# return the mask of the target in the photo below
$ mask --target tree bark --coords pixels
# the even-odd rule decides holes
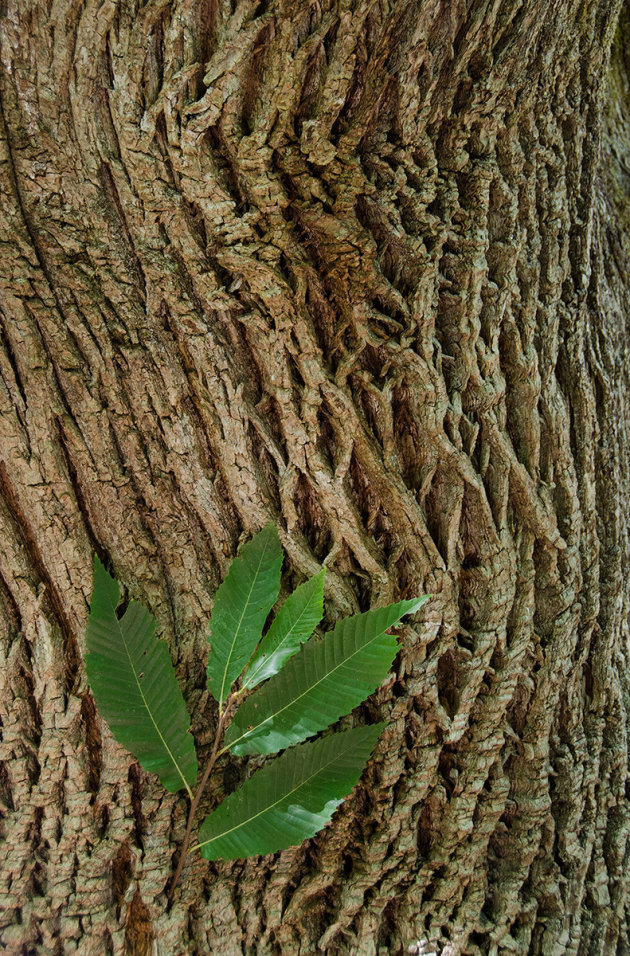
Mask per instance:
[[[0,765],[2,944],[14,954],[401,954],[427,940],[445,954],[628,954],[628,581],[630,226],[628,184],[630,19],[620,0],[155,0],[5,0],[1,5],[0,243],[0,596],[2,761]],[[202,755],[209,752],[218,714],[205,688],[206,634],[213,596],[242,537],[275,520],[285,548],[284,589],[327,565],[327,624],[345,613],[432,591],[425,624],[405,627],[393,675],[352,719],[390,721],[359,787],[317,839],[273,856],[223,865],[190,857],[169,912],[166,898],[186,820],[185,799],[167,794],[114,742],[88,691],[82,659],[94,551],[158,620],[158,632],[169,643]],[[204,804],[233,789],[252,764],[223,759]]]

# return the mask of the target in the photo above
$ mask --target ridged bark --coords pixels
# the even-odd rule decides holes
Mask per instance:
[[[630,130],[627,9],[608,63],[622,0],[153,0],[143,5],[126,0],[5,0],[0,6],[0,563],[2,895],[1,938],[7,953],[44,954],[401,954],[423,938],[454,954],[628,954],[628,557],[629,283],[628,146]],[[286,553],[286,589],[327,564],[327,623],[357,609],[433,591],[424,626],[405,627],[393,675],[356,717],[391,721],[361,784],[324,833],[301,847],[247,862],[214,865],[191,856],[169,913],[166,897],[186,819],[185,800],[168,795],[113,742],[87,690],[82,657],[94,551],[158,620],[158,631],[169,643],[202,754],[209,751],[218,714],[205,688],[206,630],[213,596],[240,541],[271,520],[277,523]],[[244,763],[223,762],[205,803],[238,784]]]

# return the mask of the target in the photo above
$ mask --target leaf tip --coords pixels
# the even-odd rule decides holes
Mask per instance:
[[[93,558],[92,567],[93,565],[93,577],[95,581],[98,576],[105,575],[110,577],[104,565],[100,559],[97,553],[94,553]]]
[[[93,555],[93,586],[90,610],[90,617],[96,610],[97,605],[104,601],[108,604],[112,604],[115,608],[119,602],[120,594],[120,587],[116,578],[110,574],[96,553]]]
[[[268,538],[275,545],[281,548],[281,544],[278,529],[273,521],[269,521],[254,537],[261,537],[263,540]]]
[[[427,594],[410,599],[410,604],[412,605],[406,613],[407,614],[415,613],[435,595],[432,594]]]

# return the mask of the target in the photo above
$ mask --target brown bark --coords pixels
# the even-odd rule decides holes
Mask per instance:
[[[256,0],[57,0],[5,0],[1,5],[0,244],[0,548],[2,905],[0,938],[7,953],[399,954],[423,938],[452,953],[628,954],[628,369],[629,259],[627,10],[608,66],[621,0]],[[391,721],[359,788],[318,838],[275,856],[226,865],[190,859],[168,913],[166,895],[186,821],[185,800],[168,795],[115,744],[94,708],[81,662],[94,550],[152,612],[169,643],[202,753],[210,748],[217,712],[204,688],[205,632],[215,592],[240,539],[273,519],[286,548],[287,589],[326,563],[328,624],[343,613],[427,591],[435,593],[425,625],[405,628],[394,674],[355,717]],[[224,761],[204,803],[235,787],[245,767]]]

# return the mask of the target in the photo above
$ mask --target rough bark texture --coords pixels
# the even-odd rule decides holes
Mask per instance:
[[[0,550],[2,901],[2,943],[13,954],[398,954],[423,937],[455,953],[628,954],[628,460],[629,170],[628,21],[624,14],[608,68],[621,0],[152,0],[2,0],[0,157]],[[361,785],[319,838],[274,857],[221,866],[191,857],[169,913],[166,892],[185,824],[186,801],[164,793],[114,742],[95,711],[81,662],[94,550],[153,614],[171,648],[201,750],[207,754],[217,713],[204,688],[205,632],[214,593],[242,536],[276,520],[287,553],[286,588],[327,564],[328,618],[425,591],[435,593],[424,623],[405,628],[394,674],[356,716],[391,720]],[[246,769],[237,761],[223,763],[208,800],[234,787]]]

